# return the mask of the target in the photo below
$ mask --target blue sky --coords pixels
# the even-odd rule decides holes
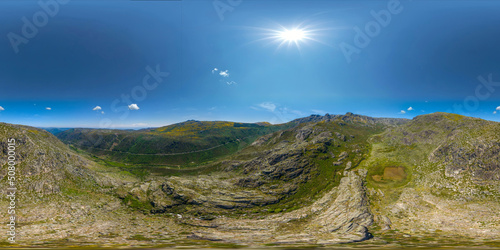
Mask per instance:
[[[226,120],[248,122],[266,121],[278,123],[313,114],[342,114],[350,112],[377,117],[400,117],[407,118],[440,111],[456,113],[500,121],[500,3],[496,1],[388,1],[244,0],[124,1],[42,0],[43,6],[36,1],[0,1],[0,121],[44,127],[116,127],[121,128],[162,126],[191,119],[200,120]]]

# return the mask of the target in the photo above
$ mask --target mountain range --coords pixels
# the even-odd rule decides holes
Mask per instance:
[[[500,223],[500,123],[448,113],[434,113],[409,119],[375,118],[348,113],[344,115],[308,116],[284,124],[189,121],[164,127],[139,130],[66,129],[45,130],[26,126],[0,123],[1,179],[7,184],[8,140],[13,137],[16,141],[18,204],[17,211],[17,240],[15,244],[0,238],[1,246],[169,247],[179,246],[200,247],[292,246],[307,247],[323,246],[382,247],[440,246],[499,247]],[[0,206],[7,209],[9,202],[4,189]],[[2,221],[8,221],[8,213],[1,213]]]

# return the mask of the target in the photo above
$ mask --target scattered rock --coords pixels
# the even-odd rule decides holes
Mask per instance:
[[[342,161],[346,158],[348,157],[348,153],[344,151],[345,152],[342,152],[339,156],[339,157],[338,161]]]
[[[347,162],[345,170],[350,170],[352,166],[352,162],[350,161],[348,162]]]
[[[346,136],[341,134],[337,132],[335,132],[336,137],[342,141],[346,142],[344,141],[346,141]]]

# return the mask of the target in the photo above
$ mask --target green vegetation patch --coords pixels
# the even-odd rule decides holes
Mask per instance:
[[[132,196],[131,195],[127,195],[123,200],[123,203],[129,206],[134,209],[140,210],[146,213],[149,213],[153,208],[153,206],[149,203],[151,202],[144,202],[140,201]]]

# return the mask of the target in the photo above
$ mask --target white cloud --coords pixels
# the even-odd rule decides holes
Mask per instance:
[[[500,111],[500,106],[499,106],[495,109],[498,111]]]
[[[406,112],[407,111],[401,110],[400,114],[406,114]]]
[[[229,70],[224,70],[217,68],[213,68],[211,72],[215,75],[216,73],[219,77],[219,82],[224,83],[229,86],[232,85],[236,85],[237,83],[236,81],[232,80],[232,78],[229,72]]]
[[[260,104],[258,104],[259,107],[267,110],[271,112],[274,112],[276,108],[276,105],[270,102],[264,102]]]
[[[98,111],[103,109],[99,106],[94,107],[92,110],[94,111]]]
[[[406,110],[411,111],[415,110],[411,107],[410,107]]]
[[[46,110],[50,110],[49,111],[53,109],[50,107],[46,107]]]
[[[493,114],[497,114],[497,111],[494,111]]]
[[[101,111],[101,114],[105,114],[105,112],[103,111]]]
[[[224,77],[229,77],[229,75],[228,70],[224,70],[226,71],[222,71],[218,74]]]
[[[132,105],[128,105],[129,110],[139,110],[140,109],[137,104],[130,104]]]
[[[0,107],[0,111],[4,111],[5,110],[1,105]]]

